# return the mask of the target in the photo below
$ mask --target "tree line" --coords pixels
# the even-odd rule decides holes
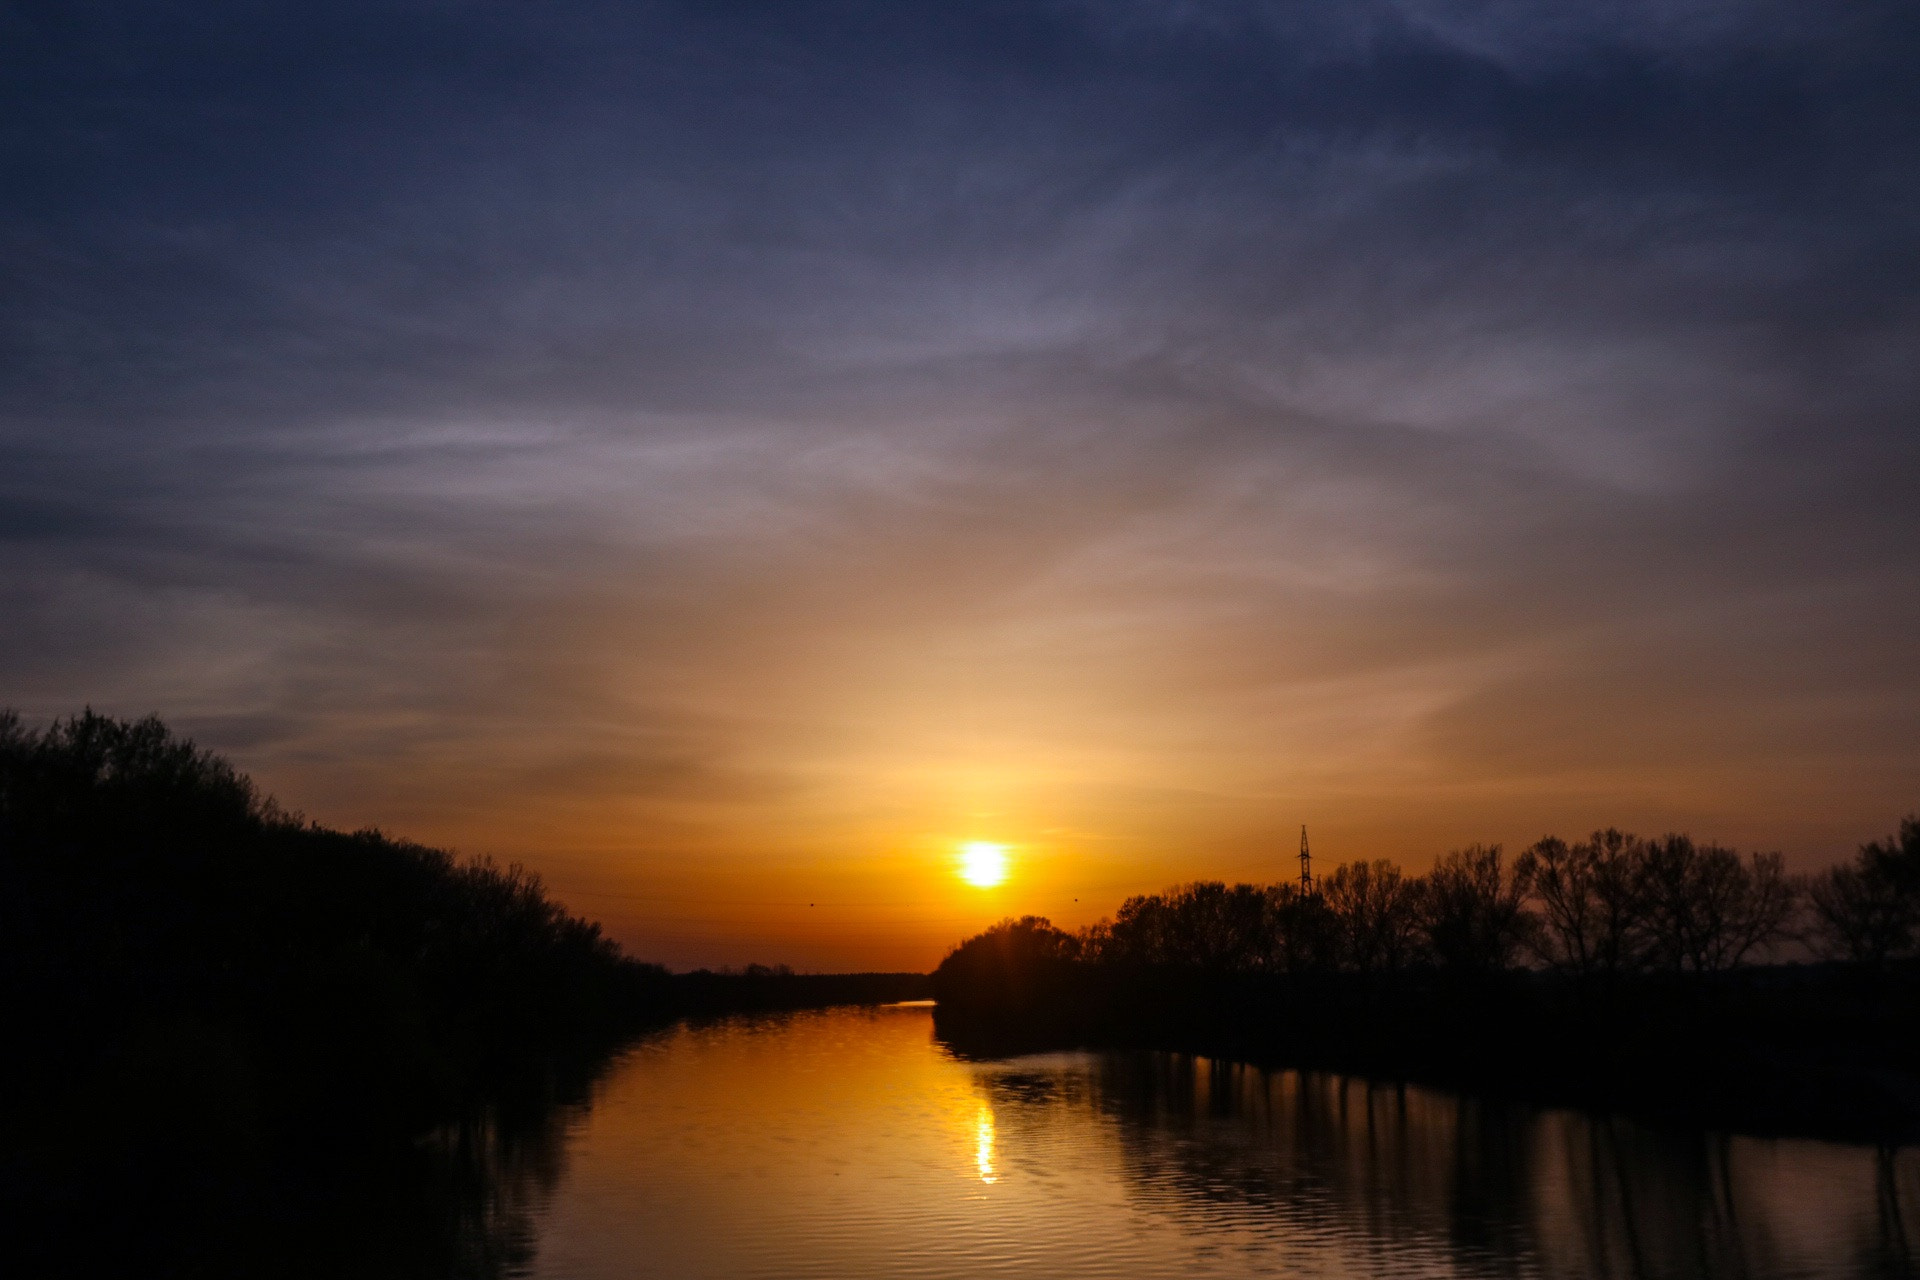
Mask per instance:
[[[1481,974],[1530,967],[1599,980],[1651,973],[1714,973],[1781,956],[1789,947],[1826,960],[1873,967],[1914,956],[1920,945],[1920,817],[1908,817],[1894,836],[1862,846],[1850,862],[1813,875],[1789,875],[1779,854],[1749,854],[1676,834],[1648,840],[1611,828],[1574,843],[1548,836],[1509,860],[1497,844],[1449,852],[1426,875],[1408,875],[1387,859],[1339,865],[1310,892],[1291,882],[1261,885],[1204,881],[1127,899],[1114,916],[1072,934],[1037,916],[1008,921],[956,948],[942,969],[967,969],[969,954],[996,953],[996,970],[1019,958],[1226,974],[1383,973],[1424,967]]]
[[[0,1005],[25,1052],[11,1056],[9,1068],[44,1089],[140,1069],[229,1081],[230,1093],[270,1112],[333,1096],[362,1114],[381,1108],[416,1124],[479,1085],[492,1068],[536,1048],[615,1034],[666,973],[627,959],[597,925],[573,916],[524,867],[465,858],[372,831],[330,831],[283,810],[227,762],[172,734],[157,718],[129,722],[88,712],[35,730],[7,711],[0,721]]]
[[[129,721],[87,712],[37,729],[0,710],[0,1017],[9,1051],[0,1057],[0,1221],[12,1226],[7,1249],[24,1274],[285,1274],[290,1260],[381,1248],[379,1230],[392,1230],[421,1246],[458,1256],[468,1227],[490,1240],[503,1230],[489,1168],[476,1151],[580,1096],[607,1054],[627,1037],[684,1015],[901,999],[925,994],[924,975],[678,974],[627,957],[594,923],[571,914],[526,867],[460,856],[374,831],[335,832],[282,809],[227,761],[174,734],[157,718]],[[145,1213],[139,1231],[77,1232],[105,1203]],[[420,1273],[463,1274],[475,1269],[449,1261]],[[433,1133],[463,1135],[444,1152]]]
[[[457,855],[371,830],[339,833],[284,810],[227,761],[172,733],[160,719],[124,720],[88,712],[37,729],[0,710],[0,1021],[26,1050],[0,1061],[0,1120],[9,1103],[167,1061],[175,1075],[231,1082],[226,1097],[304,1118],[327,1097],[376,1124],[421,1125],[538,1056],[593,1047],[682,1014],[872,1002],[924,995],[923,975],[806,975],[753,966],[743,974],[678,974],[625,956],[597,924],[571,914],[525,866]]]

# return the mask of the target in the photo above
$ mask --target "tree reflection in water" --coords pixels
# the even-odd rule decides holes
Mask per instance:
[[[18,1273],[45,1277],[106,1275],[229,1277],[271,1275],[296,1280],[483,1280],[524,1273],[534,1253],[535,1215],[562,1176],[569,1130],[588,1109],[590,1093],[613,1059],[601,1054],[543,1062],[540,1072],[514,1082],[491,1104],[420,1138],[332,1131],[317,1124],[304,1131],[247,1136],[214,1149],[207,1143],[160,1143],[147,1131],[117,1140],[107,1127],[85,1123],[79,1152],[56,1177],[27,1182],[10,1176],[7,1264]],[[125,1114],[125,1106],[102,1106],[104,1115]]]
[[[1816,1273],[1890,1277],[1914,1274],[1912,1234],[1920,1201],[1920,1153],[1663,1129],[1623,1119],[1468,1098],[1413,1086],[1369,1082],[1323,1073],[1269,1072],[1182,1055],[1141,1053],[1094,1056],[1084,1072],[1061,1069],[1067,1060],[1015,1061],[980,1077],[996,1114],[1004,1161],[1024,1146],[1044,1151],[1049,1127],[1088,1107],[1110,1126],[1132,1194],[1147,1208],[1215,1241],[1216,1252],[1271,1260],[1277,1252],[1305,1272],[1336,1271],[1372,1254],[1385,1270],[1435,1268],[1493,1275],[1736,1277]],[[1374,1252],[1391,1241],[1391,1260]]]

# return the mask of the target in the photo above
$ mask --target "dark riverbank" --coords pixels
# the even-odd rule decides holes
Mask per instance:
[[[586,1109],[598,1081],[626,1050],[689,1021],[923,999],[930,989],[924,974],[695,974],[655,975],[643,999],[617,1020],[467,1064],[468,1083],[427,1108],[397,1116],[389,1097],[406,1079],[383,1081],[368,1073],[317,1093],[296,1093],[311,1077],[273,1079],[258,1062],[210,1075],[208,1038],[233,1063],[230,1029],[157,1025],[105,1067],[41,1092],[8,1097],[0,1140],[0,1220],[8,1263],[33,1276],[251,1277],[269,1274],[291,1280],[486,1280],[516,1273],[531,1257],[530,1211],[561,1174],[568,1124]]]
[[[1454,850],[1417,877],[1384,860],[1350,862],[1317,875],[1269,885],[1199,882],[1125,900],[1113,917],[1070,934],[1037,917],[1006,921],[954,948],[934,973],[938,1030],[957,1050],[991,1054],[1066,1046],[1155,1048],[1282,1066],[1442,1084],[1455,1090],[1606,1109],[1758,1133],[1796,1133],[1890,1143],[1920,1140],[1920,817],[1908,817],[1894,836],[1862,845],[1852,861],[1811,876],[1789,876],[1780,854],[1744,854],[1674,833],[1648,840],[1611,828],[1574,843],[1547,836],[1510,860],[1497,845]],[[1822,957],[1822,963],[1778,964],[1793,952]]]
[[[925,997],[928,979],[912,974],[675,973],[627,957],[590,922],[572,916],[524,869],[465,859],[374,832],[333,832],[284,813],[223,761],[171,735],[158,721],[128,723],[86,714],[38,733],[0,715],[0,1018],[10,1045],[0,1060],[0,1220],[11,1263],[33,1275],[106,1273],[134,1265],[140,1274],[490,1275],[512,1243],[492,1208],[500,1170],[538,1157],[552,1130],[620,1046],[680,1018]]]
[[[1795,1133],[1891,1143],[1920,1140],[1920,818],[1908,818],[1893,837],[1863,845],[1853,861],[1811,876],[1787,876],[1779,854],[1746,855],[1674,834],[1647,841],[1610,828],[1574,844],[1548,836],[1510,860],[1495,846],[1454,851],[1418,877],[1384,861],[1347,863],[1311,880],[1260,885],[1200,882],[1126,900],[1113,917],[1071,934],[1035,917],[1007,921],[955,947],[934,973],[939,1032],[960,1051],[992,1054],[1064,1046],[1141,1047],[1443,1085],[1456,1090],[1599,1108],[1759,1133]],[[1824,957],[1819,963],[1778,964],[1783,952]]]
[[[1920,974],[1911,963],[1871,972],[1835,965],[1758,967],[1711,975],[1645,975],[1597,987],[1533,971],[1465,976],[1428,971],[1391,974],[1205,975],[1060,962],[1028,969],[1017,983],[985,990],[937,980],[936,1033],[957,1053],[986,1057],[1070,1048],[1147,1048],[1198,1054],[1263,1066],[1330,1070],[1378,1079],[1418,1081],[1464,1092],[1635,1114],[1648,1118],[1758,1134],[1788,1134],[1891,1144],[1920,1141]]]

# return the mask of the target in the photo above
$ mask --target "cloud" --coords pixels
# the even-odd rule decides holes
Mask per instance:
[[[1912,805],[1915,529],[1914,20],[1904,7],[1608,4],[1553,11],[1502,4],[556,6],[19,5],[8,10],[0,229],[0,698],[43,716],[93,703],[182,719],[326,821],[374,821],[606,877],[654,875],[694,854],[729,864],[898,848],[972,812],[1074,833],[1084,857],[1199,858],[1311,813],[1391,852],[1409,854],[1612,803],[1623,822],[1700,821],[1731,837],[1789,828],[1816,857]]]

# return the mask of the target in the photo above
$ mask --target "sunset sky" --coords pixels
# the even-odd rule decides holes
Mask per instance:
[[[1392,856],[1416,871],[1450,847],[1614,826],[1691,833],[1821,866],[1920,806],[1920,17],[1913,3],[1056,0],[837,3],[67,3],[0,3],[0,699],[37,722],[82,708],[163,716],[312,818],[526,862],[639,956],[671,963],[925,969],[958,939],[1009,912],[1078,925],[1174,880],[1290,876],[1303,822],[1321,860]],[[1005,845],[1005,882],[982,889],[960,876],[967,842]]]

